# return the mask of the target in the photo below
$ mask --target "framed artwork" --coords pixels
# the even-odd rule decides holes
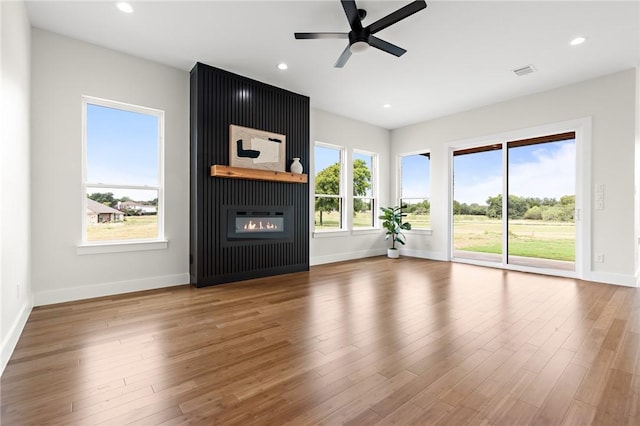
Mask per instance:
[[[230,125],[229,166],[238,167],[285,172],[286,141],[286,136],[279,134],[234,125]]]

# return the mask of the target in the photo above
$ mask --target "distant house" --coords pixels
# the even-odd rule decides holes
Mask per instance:
[[[151,205],[141,204],[133,201],[129,201],[121,202],[119,201],[117,205],[117,209],[123,212],[129,211],[130,212],[134,212],[138,215],[153,215],[157,214],[157,208],[155,205]]]
[[[122,221],[124,218],[124,213],[118,210],[105,205],[88,198],[87,199],[87,218],[89,224],[93,224]]]

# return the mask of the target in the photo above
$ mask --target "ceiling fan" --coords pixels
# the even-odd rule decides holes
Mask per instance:
[[[425,0],[416,0],[388,15],[365,27],[362,26],[362,21],[366,16],[366,11],[363,9],[358,9],[354,0],[341,0],[342,5],[350,25],[351,31],[347,33],[331,32],[297,32],[294,34],[296,39],[348,39],[349,43],[340,56],[333,67],[342,68],[351,56],[352,53],[360,53],[366,50],[371,46],[396,56],[398,57],[406,53],[406,50],[372,35],[398,22],[427,7]]]

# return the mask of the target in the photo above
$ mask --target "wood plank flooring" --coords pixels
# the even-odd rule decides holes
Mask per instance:
[[[1,380],[1,422],[3,426],[38,424],[82,425],[287,424],[411,425],[554,425],[559,424],[640,425],[640,295],[636,289],[452,263],[406,258],[395,260],[380,257],[313,267],[312,271],[200,289],[186,286],[35,308]]]

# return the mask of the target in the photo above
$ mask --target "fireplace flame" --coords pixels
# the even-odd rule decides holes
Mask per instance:
[[[271,230],[278,229],[277,225],[267,220],[264,221],[262,220],[253,221],[255,220],[250,220],[244,224],[243,229],[251,231],[252,230]]]

